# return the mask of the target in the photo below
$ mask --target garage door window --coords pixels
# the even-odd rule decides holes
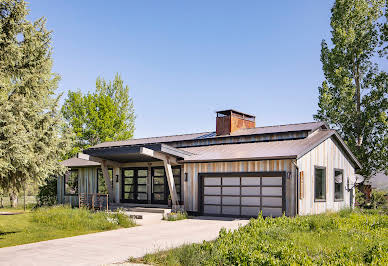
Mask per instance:
[[[326,168],[324,167],[315,166],[315,177],[314,182],[315,190],[314,188],[315,194],[315,201],[326,201]]]

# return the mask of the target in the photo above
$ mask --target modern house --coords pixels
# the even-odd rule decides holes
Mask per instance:
[[[169,198],[174,206],[194,213],[219,216],[256,216],[261,210],[264,216],[296,215],[315,214],[330,210],[334,211],[354,205],[354,196],[353,189],[356,177],[355,172],[361,165],[337,133],[322,122],[317,122],[261,127],[255,127],[255,116],[232,110],[217,111],[216,131],[190,134],[107,142],[88,148],[76,157],[62,162],[71,169],[64,177],[58,178],[58,202],[77,205],[78,201],[77,193],[109,193],[111,200],[117,204],[151,207],[167,206]]]

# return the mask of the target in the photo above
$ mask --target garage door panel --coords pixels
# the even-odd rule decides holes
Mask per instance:
[[[257,217],[260,211],[260,207],[242,207],[241,210],[241,215],[244,216],[252,216]]]
[[[241,205],[250,205],[259,206],[260,204],[260,198],[258,197],[241,197]]]
[[[253,196],[257,196],[260,195],[260,188],[258,187],[241,187],[241,195]]]
[[[240,197],[229,197],[223,196],[222,199],[222,204],[229,205],[240,205]]]
[[[283,195],[282,194],[282,188],[280,187],[262,187],[262,195],[279,196]]]
[[[221,197],[219,196],[204,196],[204,204],[221,204]]]
[[[204,206],[204,213],[207,214],[221,214],[221,206],[205,205]]]
[[[222,214],[233,215],[240,216],[240,207],[238,206],[223,206],[222,209]]]
[[[219,177],[208,177],[206,178],[205,179],[204,185],[206,186],[211,185],[221,185],[221,178]]]
[[[222,194],[225,195],[240,195],[240,188],[238,187],[222,187]]]
[[[262,178],[258,177],[242,177],[241,180],[241,185],[252,185],[256,186],[260,185],[260,179]]]
[[[240,185],[240,178],[238,177],[229,178],[231,177],[227,178],[223,178],[222,181],[222,185],[238,185],[236,186]]]
[[[263,216],[268,216],[277,217],[282,215],[282,209],[280,208],[263,208],[262,212]]]
[[[282,177],[263,177],[262,180],[262,185],[272,185],[281,186],[282,184]]]
[[[204,190],[204,195],[221,195],[221,188],[219,187],[205,187]]]
[[[278,206],[276,207],[282,206],[282,198],[276,197],[264,197],[262,198],[263,206]]]

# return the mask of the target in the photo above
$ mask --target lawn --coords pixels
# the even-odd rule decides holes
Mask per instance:
[[[134,221],[128,218],[125,214],[118,212],[112,213],[98,212],[94,212],[84,209],[73,209],[69,207],[59,206],[48,208],[40,208],[33,211],[29,211],[14,215],[0,215],[0,248],[10,246],[42,241],[91,233],[127,227],[135,226]],[[11,211],[16,211],[20,212],[22,210],[0,209],[0,212]]]
[[[129,262],[144,263],[155,265],[326,265],[330,264],[341,265],[388,265],[388,216],[372,211],[366,212],[345,210],[338,213],[330,213],[319,215],[304,216],[292,218],[287,217],[275,218],[264,218],[260,216],[256,219],[251,219],[249,224],[233,232],[221,230],[218,237],[215,241],[186,245],[173,249],[152,254],[148,254],[142,258],[137,259],[131,258]]]

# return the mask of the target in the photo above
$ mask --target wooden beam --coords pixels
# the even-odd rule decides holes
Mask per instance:
[[[101,165],[103,176],[105,181],[105,185],[108,191],[109,197],[113,202],[114,200],[114,198],[112,186],[109,175],[108,170],[108,169],[107,165],[105,161],[102,161]]]
[[[173,209],[177,209],[179,207],[179,203],[176,190],[171,164],[169,161],[170,160],[163,160],[168,183],[170,194],[171,196]]]
[[[153,150],[148,148],[142,147],[141,147],[139,153],[143,155],[155,158],[163,161],[168,160],[170,161],[170,164],[174,165],[178,165],[176,158],[172,157],[169,156],[160,152],[156,151]]]

